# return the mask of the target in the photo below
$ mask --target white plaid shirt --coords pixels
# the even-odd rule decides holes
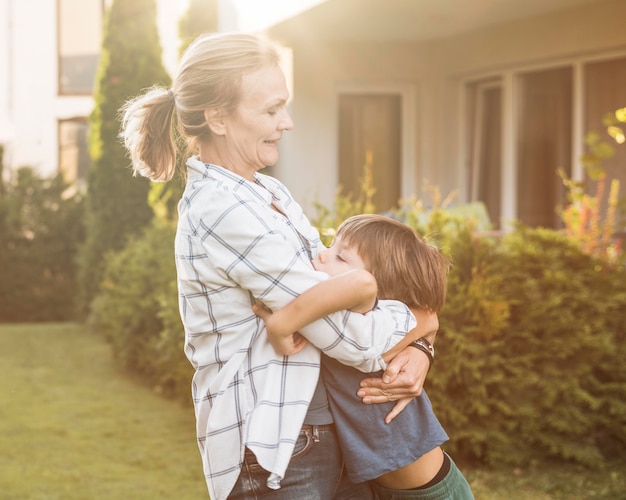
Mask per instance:
[[[264,325],[251,311],[254,296],[273,309],[278,309],[327,276],[314,270],[310,262],[321,247],[319,236],[286,188],[274,178],[257,173],[252,183],[228,170],[189,158],[187,187],[179,204],[179,220],[175,246],[181,316],[185,331],[185,353],[195,369],[192,388],[197,424],[197,436],[211,500],[226,499],[240,474],[245,446],[254,452],[260,465],[271,473],[268,487],[279,488],[319,377],[319,351],[310,344],[298,354],[288,357],[276,355],[264,333]],[[404,304],[396,303],[393,307],[377,308],[366,315],[344,312],[336,313],[301,329],[309,341],[330,356],[366,372],[379,370],[385,366],[380,355],[404,336],[416,321]],[[271,208],[273,203],[286,217]]]

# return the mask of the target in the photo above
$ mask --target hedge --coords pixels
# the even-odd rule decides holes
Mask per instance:
[[[448,301],[440,317],[436,363],[425,385],[439,417],[452,439],[446,446],[458,457],[486,464],[528,465],[542,460],[558,458],[596,467],[607,457],[617,456],[626,452],[626,379],[624,331],[626,304],[626,274],[623,261],[611,264],[583,253],[577,244],[559,232],[520,226],[510,233],[498,236],[475,233],[476,223],[444,216],[438,211],[421,230],[429,231],[454,262],[449,278]],[[189,401],[191,368],[183,353],[183,332],[178,313],[172,251],[174,228],[155,226],[109,261],[103,286],[92,315],[92,326],[111,340],[119,360],[165,393]]]

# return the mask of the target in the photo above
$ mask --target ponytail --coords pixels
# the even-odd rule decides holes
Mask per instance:
[[[167,90],[161,87],[152,87],[142,94],[126,102],[120,111],[122,128],[119,135],[128,151],[132,162],[133,174],[138,174],[155,181],[168,181],[172,179],[176,170],[176,147],[174,122],[175,98],[171,90]]]

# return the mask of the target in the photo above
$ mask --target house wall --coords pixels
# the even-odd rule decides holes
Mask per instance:
[[[54,175],[58,170],[58,120],[76,117],[87,117],[93,109],[94,101],[92,97],[75,95],[69,96],[58,95],[57,1],[45,0],[0,0],[0,143],[5,149],[5,175],[22,166],[34,167],[42,176]],[[186,8],[186,3],[179,0],[158,0],[158,23],[163,49],[164,64],[169,71],[174,71],[178,54],[177,26],[178,18]],[[106,6],[111,0],[105,0]]]
[[[3,44],[2,52],[7,61],[7,72],[2,75],[4,82],[2,87],[3,99],[7,107],[2,109],[1,115],[3,134],[2,141],[5,147],[5,161],[9,167],[27,165],[35,167],[44,173],[52,172],[56,163],[56,121],[55,117],[56,95],[56,74],[56,35],[55,24],[49,20],[56,20],[56,11],[55,2],[40,0],[21,2],[10,0],[2,0],[2,9],[7,15],[1,25]]]
[[[308,212],[313,200],[328,204],[332,202],[337,180],[337,119],[336,88],[344,83],[357,81],[400,82],[414,86],[416,94],[415,170],[417,174],[413,192],[421,196],[426,181],[439,186],[444,194],[460,189],[460,201],[464,201],[466,172],[461,162],[462,83],[465,79],[508,69],[549,63],[563,59],[626,50],[626,32],[623,28],[623,21],[626,17],[626,1],[617,1],[588,5],[533,18],[524,19],[440,40],[418,43],[370,44],[324,43],[293,43],[295,95],[291,107],[296,129],[286,135],[282,148],[283,156],[275,174],[283,180]]]

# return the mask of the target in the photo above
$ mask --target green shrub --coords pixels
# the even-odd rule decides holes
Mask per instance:
[[[0,282],[0,322],[49,321],[66,321],[73,318],[76,290],[76,257],[79,246],[84,239],[84,227],[82,218],[84,200],[80,193],[69,194],[68,187],[60,174],[51,178],[44,178],[28,167],[22,167],[16,171],[13,177],[0,190],[0,262],[2,266]]]
[[[184,336],[178,310],[173,244],[175,232],[170,224],[154,223],[139,237],[132,238],[125,248],[107,259],[101,291],[93,303],[89,323],[90,328],[108,339],[120,364],[145,378],[154,388],[167,394],[188,394],[192,369],[183,352]]]
[[[436,412],[452,439],[446,446],[459,458],[490,464],[530,465],[549,459],[569,460],[595,468],[607,458],[622,456],[626,450],[626,348],[624,326],[626,306],[626,275],[624,255],[610,261],[584,252],[577,241],[558,231],[521,226],[506,234],[480,233],[475,229],[490,227],[483,208],[478,206],[426,209],[417,202],[394,214],[437,242],[453,263],[448,282],[448,301],[441,315],[436,363],[426,385]],[[183,331],[178,313],[173,248],[174,231],[169,222],[154,225],[108,261],[102,291],[93,305],[92,326],[111,340],[117,357],[124,365],[148,377],[151,383],[164,392],[187,398],[192,369],[183,354]],[[328,222],[337,217],[329,210],[323,214]],[[350,203],[341,205],[349,216]]]
[[[452,437],[451,445],[456,453],[492,464],[503,463],[526,465],[536,460],[558,457],[596,467],[603,457],[623,453],[626,448],[626,376],[622,361],[624,356],[623,323],[626,306],[626,274],[623,265],[609,266],[606,262],[583,253],[578,245],[557,231],[520,227],[498,239],[477,237],[466,234],[456,240],[453,247],[454,265],[449,280],[448,301],[440,319],[438,362],[429,382],[435,408]]]

